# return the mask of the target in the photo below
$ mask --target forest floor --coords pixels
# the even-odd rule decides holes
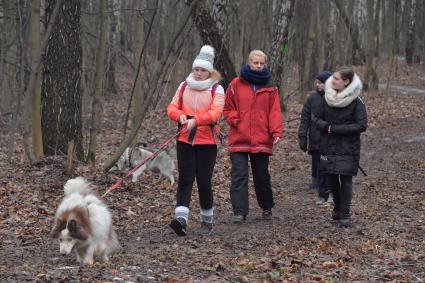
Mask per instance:
[[[273,211],[274,219],[268,222],[254,220],[261,212],[255,200],[250,179],[250,213],[246,222],[241,225],[233,224],[229,194],[230,176],[230,164],[225,145],[220,146],[213,182],[215,201],[215,224],[213,233],[207,237],[199,236],[198,204],[196,188],[192,197],[189,233],[186,237],[177,237],[167,226],[173,215],[176,188],[147,171],[136,184],[128,180],[104,199],[113,214],[114,223],[122,249],[106,263],[97,262],[91,266],[79,266],[74,255],[60,256],[58,242],[49,238],[55,211],[63,196],[63,185],[69,177],[65,173],[65,157],[46,157],[33,166],[28,164],[18,135],[11,139],[7,132],[8,118],[0,117],[0,282],[293,282],[424,282],[425,278],[425,96],[402,93],[375,93],[362,94],[368,110],[369,122],[367,132],[362,135],[362,154],[361,165],[368,175],[354,177],[353,228],[340,228],[330,221],[331,205],[316,205],[317,194],[308,187],[310,180],[310,156],[300,151],[297,143],[298,115],[302,105],[289,101],[289,113],[285,118],[285,135],[271,159],[270,169],[276,205]],[[105,122],[100,141],[99,164],[103,163],[117,148],[122,139],[121,132],[126,107],[124,98],[108,97],[105,107]],[[150,116],[143,125],[144,140],[154,148],[175,132],[175,125],[166,120],[165,113],[162,109]],[[94,168],[75,162],[73,176],[83,176],[92,182],[101,194],[123,175],[103,174],[99,168]],[[15,143],[12,161],[8,162],[7,149],[10,142]]]

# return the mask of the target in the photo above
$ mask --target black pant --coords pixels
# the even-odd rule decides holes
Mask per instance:
[[[320,172],[320,152],[317,150],[310,152],[312,157],[312,176],[316,181],[318,183],[314,184],[317,185],[319,197],[324,199],[327,200],[329,196],[329,191],[327,187],[326,186],[326,181],[325,174]]]
[[[326,183],[328,187],[331,191],[333,195],[334,203],[334,211],[340,214],[341,218],[350,218],[350,208],[353,194],[352,185],[352,176],[346,175],[326,174]]]
[[[217,145],[193,145],[182,142],[177,142],[177,155],[179,178],[177,192],[177,206],[182,206],[189,207],[191,199],[192,189],[195,178],[197,183],[200,205],[201,209],[211,209],[213,206],[213,197],[211,180],[217,155]]]
[[[231,177],[231,188],[230,192],[233,211],[235,215],[247,215],[249,211],[248,184],[248,156],[249,156],[253,176],[254,186],[258,204],[264,210],[270,210],[274,207],[273,195],[268,167],[269,161],[269,155],[264,153],[255,153],[257,154],[242,152],[235,153],[231,153],[230,156],[232,164]]]

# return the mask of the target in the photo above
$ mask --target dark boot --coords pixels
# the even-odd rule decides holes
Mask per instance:
[[[341,216],[339,212],[334,210],[333,209],[332,213],[331,217],[333,218],[331,219],[336,221],[341,219]]]
[[[349,216],[345,215],[344,215],[338,220],[338,224],[343,228],[347,228],[352,227],[352,224]]]
[[[173,219],[170,223],[169,225],[174,231],[178,236],[186,236],[187,234],[187,224],[185,219],[181,217],[176,218],[178,219]]]
[[[246,218],[246,216],[244,215],[234,215],[232,221],[233,223],[238,224],[242,224],[240,223],[245,222]]]
[[[204,236],[206,236],[210,235],[213,229],[213,223],[201,222],[200,234]]]
[[[257,220],[272,220],[272,211],[270,210],[263,210],[262,214],[255,219]]]

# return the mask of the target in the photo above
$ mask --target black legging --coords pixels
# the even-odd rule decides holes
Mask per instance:
[[[179,178],[177,192],[177,206],[182,206],[189,207],[191,199],[193,184],[196,176],[200,206],[203,209],[207,210],[213,208],[213,197],[211,181],[216,160],[217,154],[217,145],[193,145],[179,141],[177,144],[177,154]]]
[[[326,184],[331,191],[333,195],[334,201],[334,211],[340,214],[341,218],[350,218],[350,208],[353,194],[352,187],[352,176],[346,175],[330,174],[326,174]]]

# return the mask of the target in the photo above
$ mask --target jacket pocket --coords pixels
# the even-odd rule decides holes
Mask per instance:
[[[325,173],[333,171],[332,170],[332,161],[325,155],[320,155],[320,161],[319,165],[320,169],[320,172],[325,172]]]
[[[253,129],[252,136],[253,137],[255,141],[253,142],[257,145],[270,145],[272,142],[272,140],[270,132],[268,119],[266,113],[262,111],[256,111],[252,118],[251,124]]]

